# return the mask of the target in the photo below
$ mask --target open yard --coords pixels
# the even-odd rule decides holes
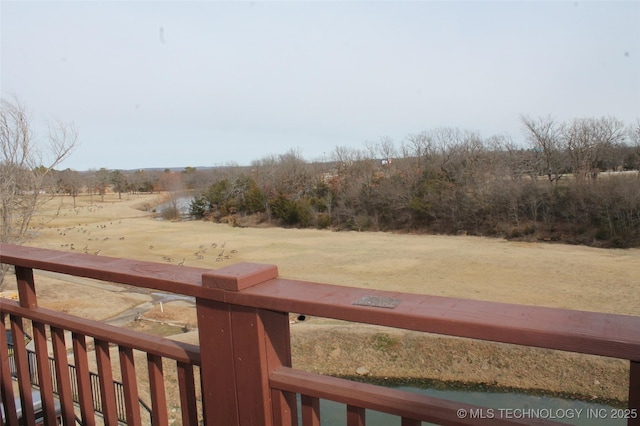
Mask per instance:
[[[34,219],[38,234],[27,245],[60,250],[203,267],[217,268],[237,262],[257,262],[277,265],[281,276],[303,280],[369,288],[632,315],[640,315],[640,250],[609,250],[545,243],[523,243],[467,236],[443,236],[319,231],[273,228],[240,228],[200,221],[172,222],[156,220],[149,209],[160,202],[161,194],[122,196],[109,194],[102,203],[98,197],[78,197],[75,209],[70,197],[52,199],[42,216]],[[628,364],[621,361],[396,331],[360,326],[348,326],[332,320],[311,318],[292,325],[294,364],[298,367],[329,374],[353,376],[357,368],[366,367],[376,378],[432,379],[456,382],[470,381],[508,388],[513,387],[571,394],[586,398],[625,400]],[[195,324],[195,309],[182,302],[164,303],[162,308],[147,294],[116,286],[76,279],[62,281],[49,274],[37,274],[36,281],[40,304],[85,317],[106,320],[144,303],[152,308],[144,313],[145,318],[177,324],[175,338],[197,341],[197,333],[181,333],[180,324]],[[13,277],[9,277],[5,295],[13,292]],[[152,322],[143,321],[135,326],[150,328]]]

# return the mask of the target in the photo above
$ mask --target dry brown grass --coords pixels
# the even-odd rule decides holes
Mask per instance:
[[[43,218],[60,208],[59,214],[53,221],[37,220],[41,227],[30,245],[61,250],[99,252],[103,255],[161,262],[184,262],[188,266],[217,268],[241,261],[277,264],[281,276],[311,281],[388,290],[632,315],[640,315],[640,250],[605,250],[586,247],[536,243],[521,243],[487,238],[319,231],[271,228],[249,229],[205,222],[166,222],[155,220],[150,212],[138,209],[153,206],[161,197],[157,195],[139,195],[120,200],[111,193],[102,204],[95,196],[92,205],[87,197],[79,197],[75,210],[69,198],[54,198]],[[377,377],[406,379],[412,378],[478,382],[497,386],[541,390],[623,401],[627,393],[628,362],[473,341],[339,324],[327,320],[314,319],[292,326],[294,362],[297,367],[329,374],[352,376],[358,367],[365,366]],[[89,318],[102,319],[114,316],[126,309],[151,299],[149,295],[75,280],[61,281],[51,276],[37,275],[40,304]],[[171,303],[161,313],[158,306],[144,315],[157,320],[195,324],[195,313],[192,307]],[[194,332],[175,337],[194,341]]]
[[[61,250],[81,252],[86,248],[89,253],[151,261],[179,263],[184,258],[186,266],[217,268],[238,262],[253,262],[277,264],[281,276],[335,284],[446,296],[634,315],[640,315],[640,295],[637,278],[640,274],[640,249],[610,250],[557,244],[510,242],[505,240],[464,236],[435,236],[379,233],[335,232],[307,229],[303,230],[272,228],[235,228],[225,225],[199,221],[183,222],[156,221],[150,212],[140,211],[137,207],[150,206],[162,197],[158,195],[132,195],[129,200],[118,200],[117,195],[111,194],[104,203],[89,204],[88,197],[78,197],[78,208],[72,209],[71,198],[53,199],[49,213],[62,205],[59,215],[40,229],[30,245]],[[222,262],[216,259],[224,252]]]

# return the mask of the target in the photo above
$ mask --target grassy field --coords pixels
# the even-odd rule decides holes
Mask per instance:
[[[640,250],[609,250],[545,243],[522,243],[475,237],[342,232],[272,228],[240,228],[200,221],[170,222],[155,219],[151,209],[162,200],[162,194],[122,196],[109,193],[102,202],[96,197],[78,197],[75,208],[70,197],[54,198],[34,221],[38,233],[28,245],[60,250],[203,267],[217,268],[239,262],[252,262],[276,264],[282,277],[344,285],[416,293],[633,315],[640,315]],[[292,325],[294,363],[297,367],[328,374],[353,376],[357,368],[365,366],[372,376],[396,380],[431,379],[462,383],[471,382],[506,388],[529,389],[598,399],[623,401],[627,395],[628,364],[622,361],[413,333],[344,324],[317,318]],[[37,275],[39,304],[89,318],[107,319],[150,299],[149,295],[84,280],[60,280],[49,275]],[[160,310],[159,305],[144,315],[155,320],[196,324],[193,306],[169,303]],[[175,338],[193,341],[198,333],[183,333]]]

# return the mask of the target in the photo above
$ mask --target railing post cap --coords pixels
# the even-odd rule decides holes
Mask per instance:
[[[240,291],[244,289],[269,280],[278,277],[278,270],[276,265],[252,263],[243,262],[229,266],[213,271],[204,273],[202,277],[202,283],[204,287],[221,289],[231,291]]]

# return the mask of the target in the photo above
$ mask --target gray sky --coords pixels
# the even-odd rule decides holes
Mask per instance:
[[[79,131],[79,147],[61,167],[75,169],[210,166],[233,162],[244,165],[271,154],[283,154],[295,148],[308,160],[327,158],[338,145],[363,149],[365,142],[390,137],[398,147],[407,135],[444,126],[476,131],[484,137],[508,133],[517,143],[523,139],[519,116],[553,116],[560,120],[611,115],[629,124],[640,117],[640,2],[524,2],[338,1],[304,2],[63,1],[59,2],[1,1],[1,96],[16,96],[29,108],[37,130],[48,120],[74,121]]]

